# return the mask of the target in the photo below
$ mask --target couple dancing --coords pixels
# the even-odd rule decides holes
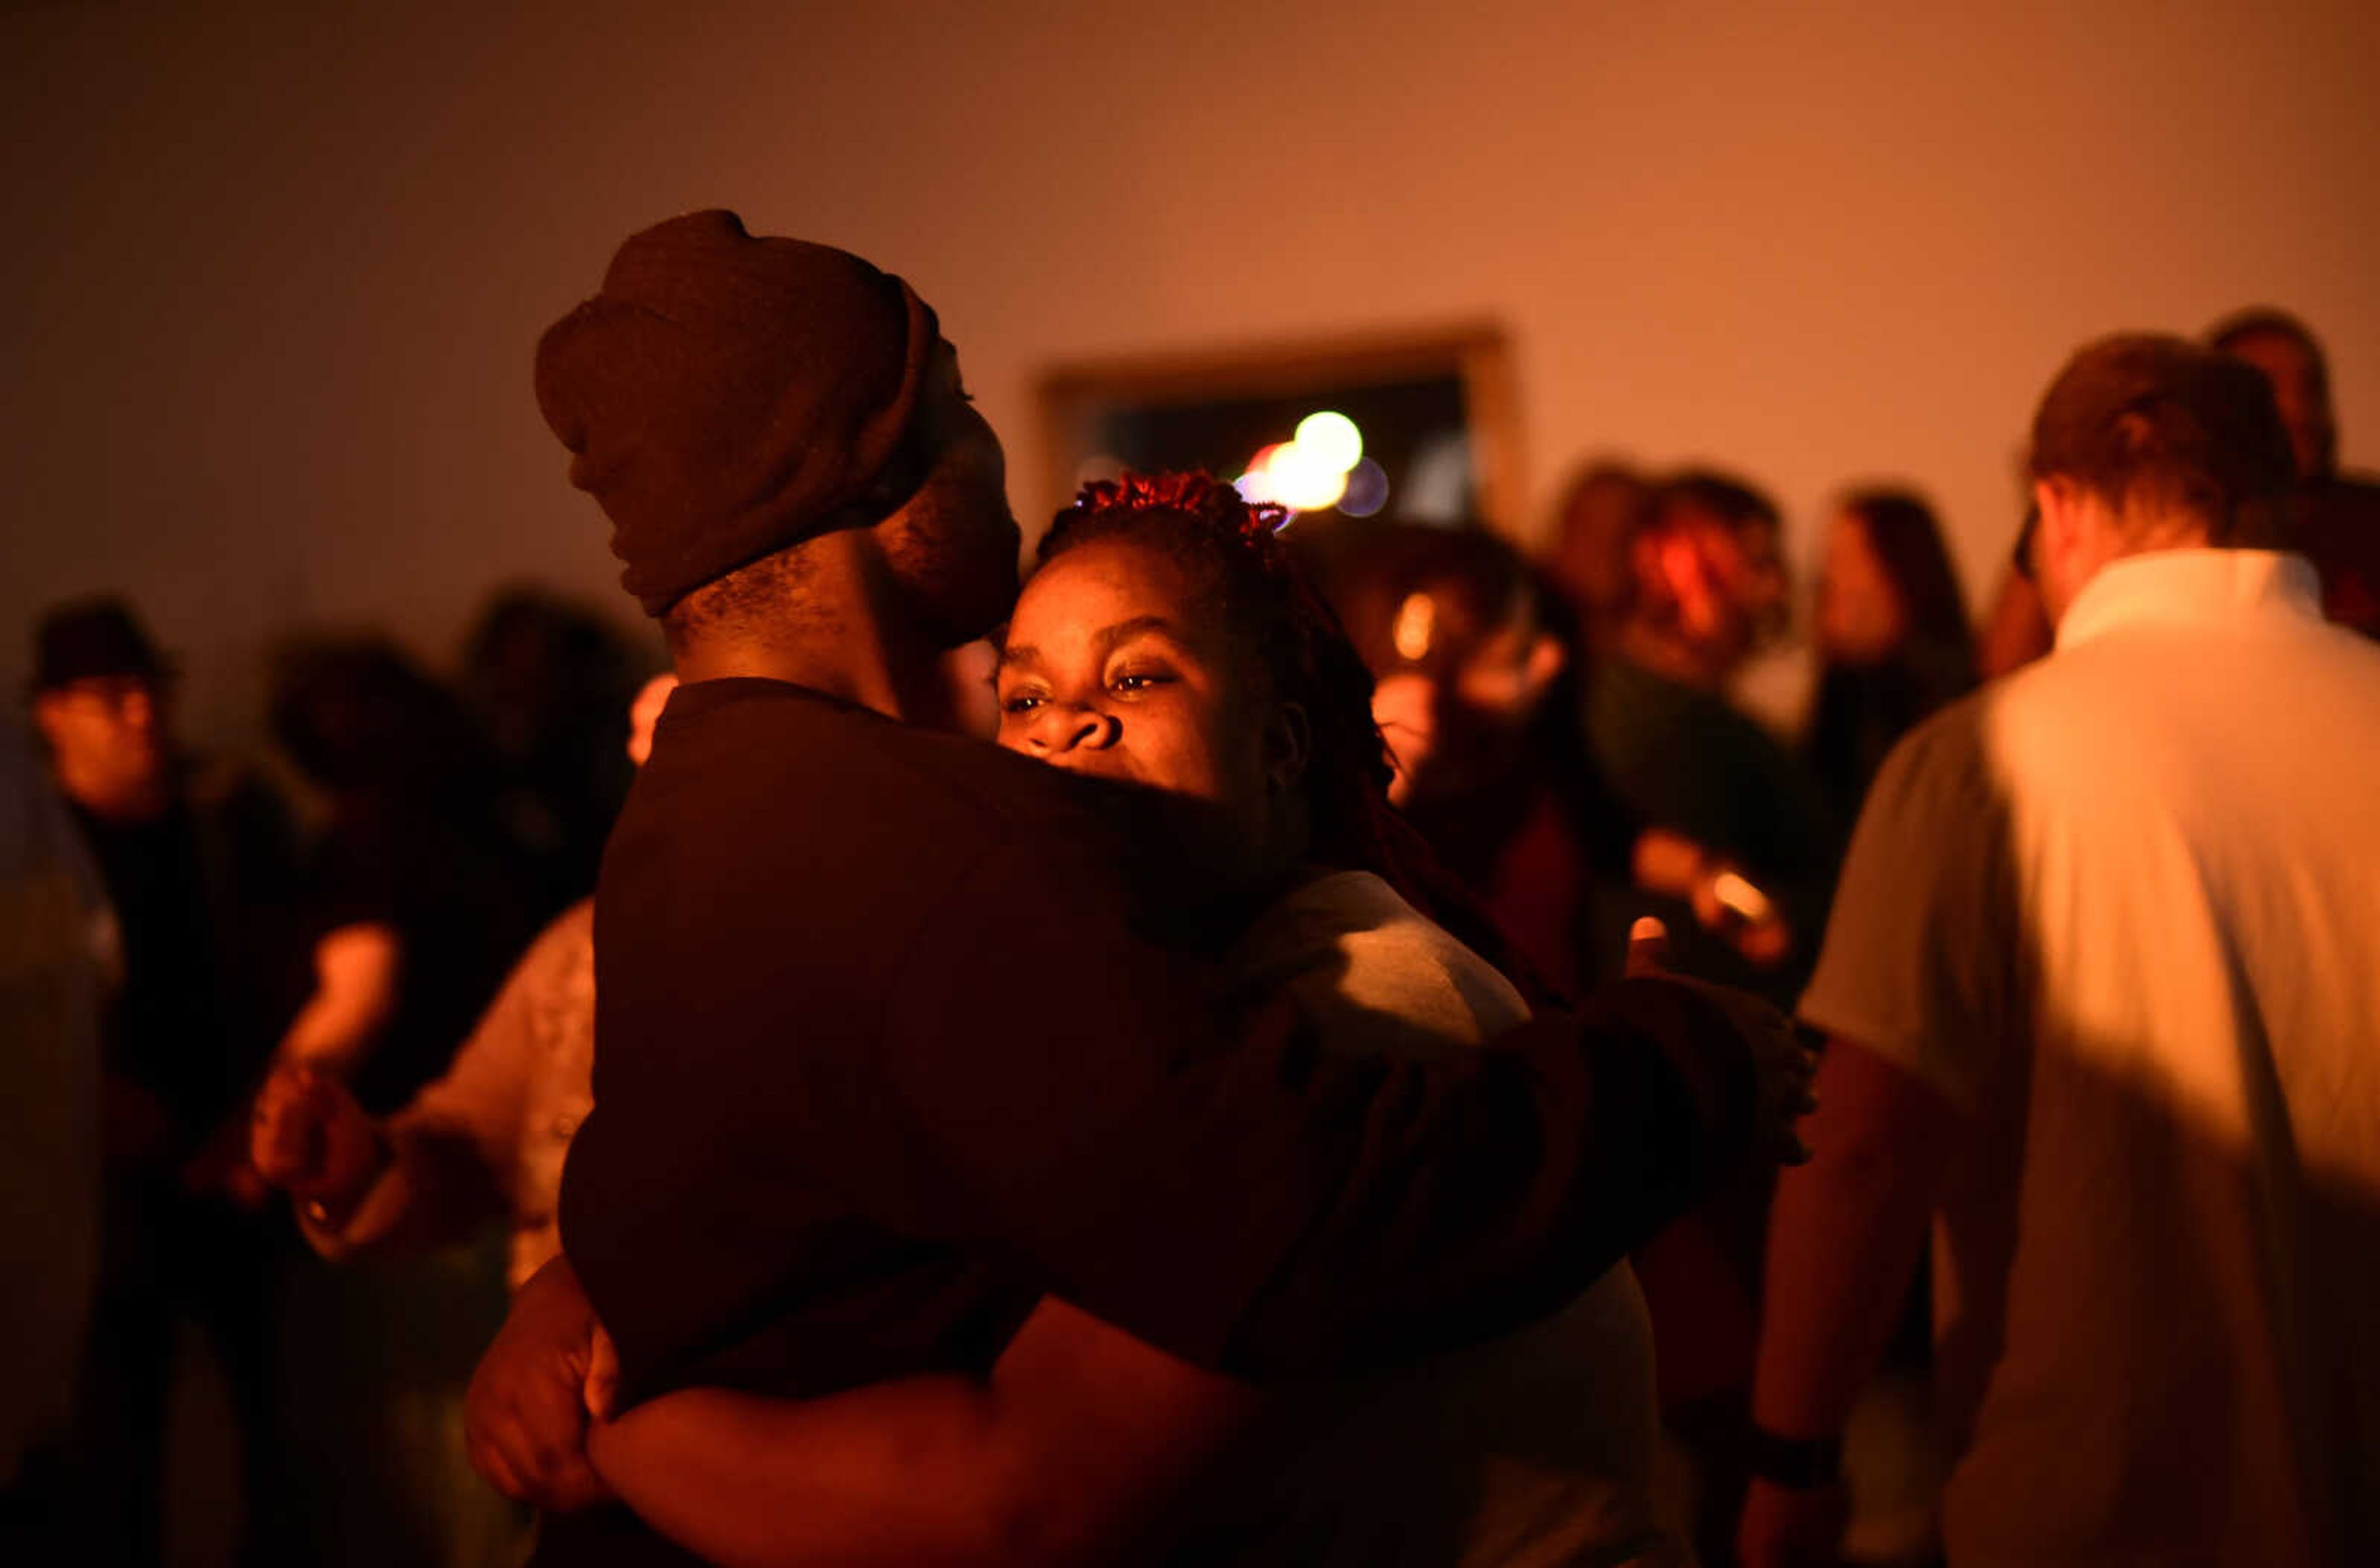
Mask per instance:
[[[662,622],[682,679],[608,854],[598,898],[596,1110],[573,1144],[562,1197],[565,1255],[529,1282],[473,1384],[473,1457],[503,1490],[547,1507],[540,1562],[1620,1562],[1679,1555],[1652,1500],[1650,1343],[1624,1254],[1760,1146],[1790,1152],[1808,1069],[1783,1020],[1750,1000],[1666,978],[1632,978],[1571,1015],[1533,1006],[1488,960],[1501,946],[1390,811],[1363,665],[1286,562],[1269,514],[1197,477],[1095,486],[1053,526],[1021,600],[999,444],[967,402],[933,314],[905,284],[839,250],[747,235],[733,214],[710,212],[632,237],[591,298],[540,345],[540,403],[613,523],[625,586]],[[899,722],[933,706],[936,656],[1010,615],[998,672],[1002,750]]]

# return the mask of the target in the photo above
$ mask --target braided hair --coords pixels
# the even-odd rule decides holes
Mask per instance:
[[[1041,566],[1083,545],[1113,539],[1159,552],[1185,574],[1201,603],[1261,673],[1274,701],[1302,710],[1309,735],[1305,770],[1298,783],[1311,822],[1310,857],[1324,864],[1378,874],[1407,901],[1512,978],[1533,1005],[1558,1000],[1462,883],[1445,869],[1387,796],[1393,765],[1371,712],[1372,675],[1333,612],[1300,570],[1280,535],[1293,515],[1272,503],[1247,503],[1232,487],[1203,472],[1123,475],[1121,479],[1087,484],[1044,534],[1036,555]]]

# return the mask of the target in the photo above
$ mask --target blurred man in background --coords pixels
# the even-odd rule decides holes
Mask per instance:
[[[0,1270],[9,1282],[0,1294],[0,1560],[30,1563],[71,1561],[77,1550],[67,1464],[76,1395],[99,1257],[99,1003],[113,947],[97,881],[32,739],[11,716],[0,720],[0,1015],[8,1021],[6,1051],[0,1051]]]
[[[1949,1562],[2039,1568],[2117,1562],[2318,1564],[2380,1562],[2380,1076],[2372,1069],[2380,1000],[2380,883],[2369,872],[2380,779],[2380,650],[2322,622],[2313,572],[2280,550],[2297,479],[2288,436],[2261,377],[2177,337],[2105,338],[2070,360],[2035,415],[2029,464],[2035,517],[2023,553],[2058,638],[2051,656],[1935,716],[1891,755],[1863,812],[1803,1016],[1829,1034],[1810,1165],[1778,1186],[1754,1404],[1756,1474],[1740,1539],[1752,1568],[1833,1562],[1841,1521],[1840,1433],[1934,1229],[1937,1379],[1950,1470],[1943,1513]]]
[[[2294,547],[2311,559],[2321,576],[2325,614],[2333,620],[2373,637],[2380,637],[2380,482],[2339,474],[2337,464],[2338,437],[2325,355],[2309,328],[2277,309],[2254,309],[2228,317],[2209,334],[2215,349],[2254,366],[2269,383],[2289,436],[2299,477]]]
[[[188,1313],[203,1327],[228,1384],[245,1440],[242,1460],[251,1484],[269,1469],[271,1319],[267,1265],[272,1240],[252,1211],[258,1195],[244,1164],[240,1105],[270,1051],[288,999],[279,985],[293,857],[279,805],[257,784],[193,765],[175,733],[172,672],[128,606],[110,598],[61,605],[43,616],[36,635],[33,712],[55,781],[98,871],[120,938],[121,977],[102,1018],[102,1137],[105,1172],[103,1261],[87,1375],[85,1454],[104,1503],[93,1517],[111,1533],[105,1561],[145,1563],[158,1560],[164,1435],[177,1317]]]
[[[2208,332],[2208,343],[2217,351],[2254,366],[2269,383],[2289,438],[2298,477],[2291,547],[2310,559],[2320,577],[2324,612],[2330,620],[2380,638],[2380,483],[2338,473],[2337,433],[2325,354],[2308,328],[2286,311],[2259,306],[2226,318]],[[1982,641],[1980,671],[1987,678],[2009,673],[2048,651],[2052,633],[2034,587],[2020,571],[2005,577],[1986,621]]]

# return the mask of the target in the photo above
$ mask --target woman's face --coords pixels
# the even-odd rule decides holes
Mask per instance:
[[[1163,553],[1127,541],[1110,539],[1077,546],[1044,566],[1026,585],[1014,609],[995,675],[1001,745],[1061,768],[1169,791],[1215,806],[1242,848],[1252,849],[1265,839],[1269,792],[1266,737],[1271,704],[1211,614],[1204,613],[1184,571]]]
[[[1839,513],[1828,533],[1817,605],[1817,636],[1821,650],[1828,657],[1853,663],[1878,662],[1890,654],[1908,636],[1907,614],[1861,518],[1852,512]]]

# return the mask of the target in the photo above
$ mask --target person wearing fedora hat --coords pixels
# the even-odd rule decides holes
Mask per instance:
[[[82,1460],[111,1503],[90,1516],[109,1539],[93,1547],[105,1561],[153,1562],[161,1546],[164,1445],[177,1317],[199,1322],[230,1386],[243,1445],[243,1475],[257,1483],[269,1472],[271,1326],[266,1281],[273,1238],[252,1211],[261,1194],[241,1156],[245,1096],[260,1074],[285,1014],[286,921],[295,856],[288,821],[276,798],[249,777],[198,763],[182,747],[174,723],[174,668],[121,598],[95,597],[55,605],[37,623],[30,709],[53,779],[88,850],[113,916],[121,964],[101,1015],[103,1186],[101,1270],[84,1379]]]
[[[36,635],[32,706],[59,789],[82,811],[105,821],[154,820],[167,812],[176,763],[170,714],[174,674],[126,602],[104,596],[57,606],[42,615]]]

